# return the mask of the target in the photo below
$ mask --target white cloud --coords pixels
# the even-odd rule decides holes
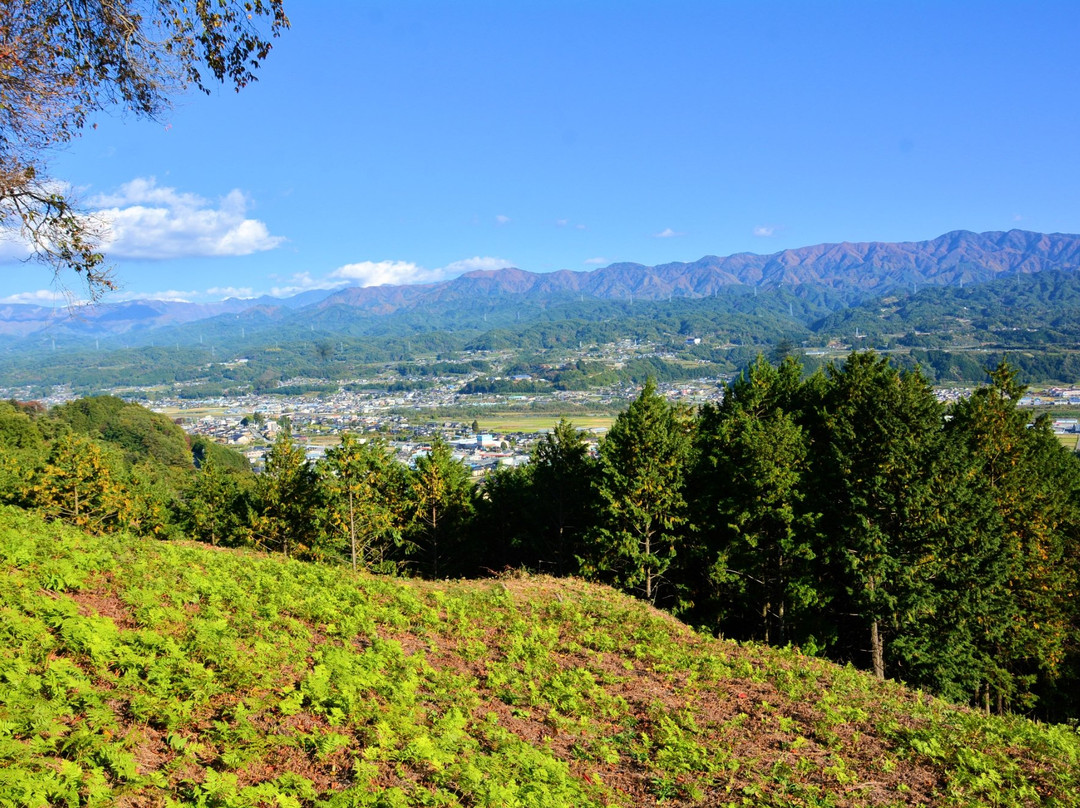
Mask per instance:
[[[345,278],[334,278],[336,272],[324,277],[312,277],[310,272],[302,272],[292,275],[284,285],[274,287],[267,293],[272,296],[279,297],[291,296],[302,292],[317,289],[333,289],[349,285],[349,280]]]
[[[118,302],[135,299],[181,301],[222,300],[228,298],[252,298],[265,294],[276,297],[287,297],[311,290],[331,290],[349,286],[368,286],[428,283],[455,277],[466,272],[478,270],[496,270],[513,266],[512,262],[502,258],[487,256],[476,256],[449,263],[442,267],[429,269],[412,262],[387,260],[356,262],[342,266],[326,275],[314,275],[309,271],[295,273],[287,277],[270,276],[278,282],[268,290],[257,290],[251,287],[218,286],[199,291],[121,292],[110,294],[107,302]],[[15,303],[27,302],[47,305],[65,298],[64,294],[44,291],[14,295],[0,302]]]
[[[562,218],[564,219],[557,219],[555,223],[560,227],[566,227],[569,223],[568,219]]]
[[[483,270],[490,271],[512,267],[513,263],[503,258],[474,256],[470,258],[452,262],[441,269],[442,277],[450,277],[470,271]]]
[[[584,260],[585,265],[605,265],[610,263],[609,259],[602,257],[595,257]]]
[[[476,256],[452,262],[443,267],[428,269],[411,262],[399,261],[366,261],[345,265],[330,273],[329,278],[334,280],[333,285],[339,285],[343,282],[351,282],[355,285],[365,287],[369,286],[426,283],[434,282],[476,270],[494,270],[511,267],[512,263],[503,258]]]
[[[0,299],[0,304],[25,304],[49,306],[60,301],[67,302],[70,300],[69,296],[62,291],[50,289],[41,289],[36,291],[13,294]]]
[[[500,214],[495,216],[495,220],[498,225],[505,225],[511,221],[510,217]]]
[[[180,192],[173,188],[158,186],[155,178],[137,178],[122,186],[117,193],[99,195],[87,201],[96,209],[92,215],[108,228],[101,247],[110,257],[160,260],[196,256],[241,256],[272,249],[284,242],[284,237],[271,235],[265,223],[247,216],[248,198],[236,188],[214,203],[195,194]]]
[[[753,228],[753,235],[759,237],[763,237],[767,238],[772,237],[776,234],[778,228],[774,225],[758,225]]]
[[[17,229],[4,226],[0,231],[0,263],[23,261],[32,255],[30,244],[23,238]]]
[[[365,261],[345,265],[333,271],[328,277],[353,282],[359,286],[372,286],[423,282],[432,278],[432,272],[411,262],[387,261]]]
[[[658,233],[654,234],[654,237],[659,238],[666,238],[679,237],[685,235],[685,233],[675,231],[669,227]]]
[[[206,204],[206,200],[194,193],[182,193],[173,188],[158,186],[155,177],[137,178],[120,186],[117,192],[110,194],[102,193],[91,197],[87,203],[96,208],[119,208],[146,204],[170,207],[198,207]]]

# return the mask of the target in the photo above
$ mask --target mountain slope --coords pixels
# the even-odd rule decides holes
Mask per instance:
[[[826,301],[832,310],[898,289],[915,290],[927,285],[970,285],[1012,274],[1030,274],[1052,269],[1073,272],[1080,266],[1080,236],[1013,231],[981,233],[955,231],[924,242],[822,244],[765,255],[742,253],[726,257],[708,256],[691,263],[673,262],[652,267],[625,262],[586,272],[533,273],[518,268],[471,272],[447,281],[417,285],[344,288],[335,292],[313,291],[288,299],[230,300],[208,305],[155,301],[133,301],[81,309],[71,318],[46,307],[10,305],[0,308],[0,336],[24,337],[47,331],[52,337],[150,333],[160,328],[189,325],[189,333],[208,318],[229,317],[239,327],[250,321],[253,327],[276,328],[278,324],[315,325],[324,320],[358,319],[411,313],[423,316],[461,311],[519,316],[574,300],[661,300],[673,297],[702,298],[751,287],[761,291],[789,289],[804,298]]]
[[[1012,718],[989,718],[791,651],[770,651],[701,637],[671,618],[603,587],[550,578],[428,583],[377,578],[245,552],[117,537],[92,537],[0,508],[0,759],[0,804],[245,805],[833,805],[1080,805],[1080,740],[1073,731]]]
[[[1035,275],[1002,277],[989,282],[961,287],[926,288],[913,295],[901,295],[874,299],[828,316],[812,326],[814,332],[829,337],[849,336],[857,329],[866,337],[895,336],[911,333],[935,335],[942,344],[993,344],[1032,346],[1080,342],[1080,272],[1045,270]]]
[[[744,253],[725,257],[707,256],[693,263],[675,262],[651,267],[632,263],[621,263],[588,272],[530,273],[517,268],[467,273],[450,281],[411,287],[376,287],[340,290],[315,305],[319,308],[344,304],[365,312],[383,314],[417,305],[429,306],[464,301],[482,302],[491,298],[514,297],[526,300],[581,295],[603,299],[630,298],[702,297],[718,294],[735,285],[755,286],[761,289],[810,286],[833,290],[853,299],[901,288],[981,282],[1010,273],[1032,273],[1052,269],[1074,270],[1080,266],[1080,236],[1015,231],[979,233],[955,231],[926,242],[825,244],[762,255]]]

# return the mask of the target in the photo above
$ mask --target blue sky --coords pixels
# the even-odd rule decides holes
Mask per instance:
[[[747,251],[762,253],[823,242],[924,240],[954,229],[1080,232],[1080,59],[1076,54],[1080,4],[1045,2],[587,2],[338,2],[311,0],[286,5],[293,27],[277,43],[256,84],[243,91],[181,96],[162,122],[107,115],[52,161],[53,172],[111,224],[110,258],[123,290],[112,299],[159,295],[197,301],[340,285],[434,280],[474,268],[517,266],[531,271],[584,270],[621,260],[651,264]],[[44,301],[59,291],[46,270],[10,261],[17,249],[1,248],[0,301]],[[78,293],[78,280],[67,277],[61,283]]]

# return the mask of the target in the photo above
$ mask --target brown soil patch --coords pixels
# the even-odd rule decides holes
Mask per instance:
[[[120,598],[117,593],[119,587],[112,581],[111,576],[105,575],[92,580],[87,587],[65,594],[73,601],[79,605],[80,614],[84,616],[98,616],[110,618],[120,630],[128,630],[136,628],[137,624],[128,606]]]

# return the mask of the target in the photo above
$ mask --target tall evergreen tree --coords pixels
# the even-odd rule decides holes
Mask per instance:
[[[287,556],[318,557],[322,552],[318,522],[317,480],[310,462],[306,458],[304,449],[293,440],[290,429],[286,428],[281,430],[266,458],[264,471],[257,479],[256,492],[257,512],[252,529],[257,543],[262,546],[281,551]]]
[[[30,504],[48,515],[89,530],[98,531],[121,529],[130,525],[136,504],[126,483],[122,460],[97,441],[69,432],[53,441],[44,465],[34,475],[28,498]]]
[[[844,642],[850,654],[869,645],[871,669],[879,678],[885,676],[886,638],[917,604],[925,589],[917,576],[929,537],[938,524],[934,480],[942,454],[942,410],[925,378],[918,371],[900,372],[885,358],[869,352],[851,354],[841,367],[830,366],[816,417],[823,442],[815,453],[817,479],[815,509],[822,513],[822,546],[817,550],[824,579],[837,583],[833,615],[839,626],[849,625]],[[857,639],[862,631],[867,640]]]
[[[697,435],[698,450],[693,483],[702,562],[710,614],[726,635],[781,644],[795,638],[790,627],[817,599],[818,593],[810,578],[809,562],[814,559],[813,516],[803,506],[808,469],[809,439],[788,408],[800,383],[801,366],[790,356],[777,368],[760,357],[726,388],[722,404],[702,409]]]
[[[414,554],[419,555],[422,572],[433,578],[461,572],[474,572],[470,563],[471,548],[466,545],[467,529],[474,510],[473,491],[470,472],[462,463],[454,459],[450,447],[440,436],[432,442],[430,451],[417,459],[415,468],[409,475],[407,495],[411,511],[411,521],[406,535]]]
[[[590,532],[588,557],[583,560],[583,573],[606,580],[653,603],[662,602],[679,606],[685,580],[670,574],[685,542],[688,528],[688,514],[684,491],[685,476],[691,453],[692,421],[689,412],[668,402],[657,391],[655,381],[649,377],[640,394],[616,420],[600,446],[596,490],[600,511],[597,526]]]
[[[536,505],[537,551],[544,570],[564,575],[577,570],[577,558],[583,551],[583,537],[592,520],[592,483],[595,465],[588,455],[588,446],[582,434],[567,420],[561,419],[554,429],[538,442],[532,451],[529,466],[532,478],[533,500]]]
[[[585,553],[583,538],[593,521],[592,488],[595,464],[589,456],[587,444],[583,436],[569,421],[563,419],[533,447],[528,465],[498,470],[483,482],[483,496],[478,504],[478,517],[482,526],[482,538],[489,540],[483,554],[498,566],[521,567],[558,575],[566,575],[578,570],[578,558]]]
[[[942,623],[949,633],[949,646],[965,649],[967,675],[962,681],[975,688],[985,708],[1030,703],[1036,682],[1058,678],[1065,655],[1076,639],[1077,569],[1075,565],[1076,539],[1080,525],[1080,463],[1060,446],[1043,418],[1032,426],[1017,405],[1025,389],[1017,382],[1015,370],[1003,362],[991,375],[991,383],[954,407],[948,430],[951,451],[972,488],[974,504],[981,516],[977,528],[966,543],[950,547],[946,554],[954,564],[949,590],[953,602]]]
[[[201,462],[199,469],[185,495],[181,504],[181,523],[189,536],[216,545],[220,543],[231,544],[236,540],[243,523],[240,489],[231,474],[219,466],[213,454],[207,453]]]
[[[360,442],[352,433],[344,433],[339,445],[326,451],[325,459],[315,467],[325,494],[323,515],[329,533],[343,539],[353,570],[359,566],[380,571],[387,571],[393,548],[400,540],[405,514],[405,469],[396,462],[381,441]]]
[[[514,569],[543,570],[542,553],[538,550],[541,531],[536,521],[538,512],[542,506],[536,496],[533,481],[533,469],[528,465],[497,468],[483,479],[476,500],[475,528],[476,548],[482,566],[492,571]]]

